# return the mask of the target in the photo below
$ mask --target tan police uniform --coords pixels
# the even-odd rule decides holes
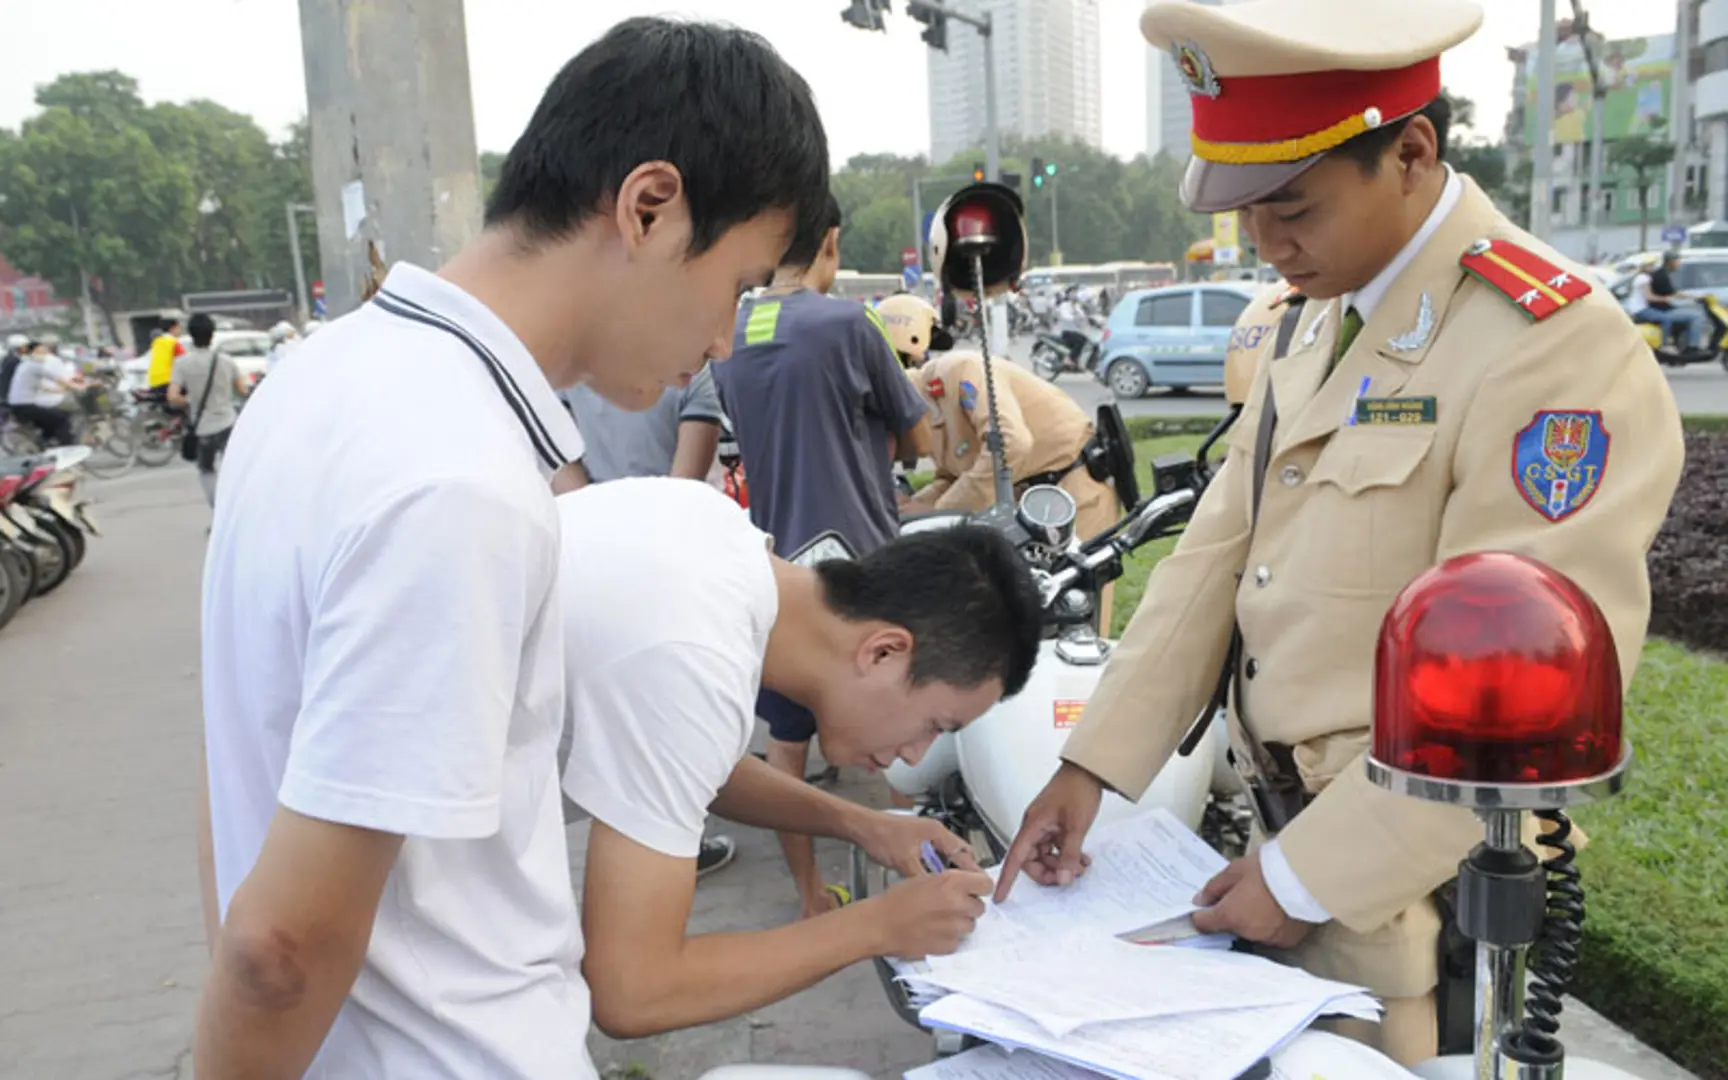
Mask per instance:
[[[1575,580],[1600,604],[1615,635],[1625,686],[1631,684],[1651,608],[1645,557],[1678,482],[1683,453],[1678,412],[1664,377],[1619,306],[1578,267],[1511,224],[1467,178],[1455,202],[1413,252],[1332,369],[1347,298],[1308,301],[1287,356],[1274,362],[1266,349],[1226,459],[1173,554],[1160,563],[1063,756],[1131,798],[1143,792],[1213,693],[1235,621],[1244,635],[1238,709],[1266,742],[1286,744],[1311,802],[1276,840],[1307,899],[1330,915],[1290,958],[1318,974],[1366,984],[1387,1001],[1384,1024],[1350,1032],[1407,1064],[1433,1054],[1438,917],[1429,897],[1482,835],[1469,811],[1392,795],[1367,781],[1362,758],[1369,743],[1375,642],[1382,617],[1400,589],[1421,571],[1462,552],[1507,549],[1544,561]],[[1142,23],[1154,45],[1175,48],[1195,95],[1198,160],[1184,186],[1189,205],[1264,198],[1269,177],[1229,176],[1214,136],[1241,127],[1200,121],[1201,105],[1235,93],[1251,106],[1258,91],[1238,85],[1259,72],[1293,73],[1422,61],[1472,32],[1480,16],[1460,0],[1426,0],[1360,12],[1346,0],[1267,0],[1228,8],[1154,4]],[[1276,397],[1277,420],[1258,523],[1250,529],[1254,445],[1268,384]],[[1367,103],[1356,97],[1341,132],[1361,131]],[[1383,58],[1354,56],[1356,38]],[[1233,716],[1232,734],[1240,756],[1243,734]],[[1414,109],[1366,118],[1386,123]]]
[[[1114,524],[1122,513],[1113,486],[1093,478],[1079,459],[1093,432],[1093,425],[1079,405],[1063,391],[1010,362],[999,359],[992,364],[1006,460],[1018,492],[1034,480],[1054,481],[1075,499],[1077,536],[1085,540]],[[994,501],[994,470],[984,439],[989,427],[989,411],[982,356],[972,352],[953,352],[934,358],[912,373],[913,381],[931,404],[936,478],[913,498],[911,509],[984,510]],[[1100,601],[1100,626],[1108,633],[1111,589]]]
[[[1262,290],[1238,317],[1227,344],[1224,369],[1225,395],[1230,405],[1245,404],[1261,357],[1274,343],[1278,326],[1289,302],[1297,293],[1283,284]]]

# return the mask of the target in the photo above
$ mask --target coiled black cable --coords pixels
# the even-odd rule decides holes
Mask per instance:
[[[1585,910],[1585,893],[1579,872],[1574,864],[1576,849],[1570,840],[1573,826],[1563,810],[1536,810],[1535,817],[1553,827],[1537,836],[1537,844],[1554,852],[1542,864],[1547,880],[1546,913],[1541,932],[1530,954],[1524,1035],[1531,1044],[1551,1043],[1557,1038],[1563,996],[1568,988],[1578,960]]]

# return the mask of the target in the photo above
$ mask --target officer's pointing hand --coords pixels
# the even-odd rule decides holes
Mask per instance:
[[[1098,812],[1104,788],[1099,780],[1084,770],[1065,762],[1026,811],[1020,828],[1004,862],[994,895],[995,902],[1006,900],[1021,870],[1040,885],[1069,885],[1084,872],[1091,860],[1081,852],[1083,841]]]
[[[1272,893],[1264,878],[1259,858],[1257,854],[1234,860],[1206,884],[1194,900],[1203,908],[1191,917],[1195,928],[1202,933],[1232,933],[1249,941],[1285,949],[1297,946],[1313,928],[1313,924],[1294,919],[1287,915]]]

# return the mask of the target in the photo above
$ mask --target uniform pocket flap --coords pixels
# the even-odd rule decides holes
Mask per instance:
[[[1310,480],[1315,483],[1328,483],[1353,496],[1373,488],[1400,486],[1407,480],[1432,448],[1436,430],[1433,426],[1412,427],[1394,431],[1380,432],[1345,429],[1335,436],[1310,470]]]
[[[1243,451],[1250,461],[1256,444],[1262,409],[1258,404],[1246,405],[1225,435],[1223,440],[1227,446]]]

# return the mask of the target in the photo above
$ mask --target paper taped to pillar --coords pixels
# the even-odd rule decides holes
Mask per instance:
[[[1213,213],[1212,261],[1217,265],[1236,265],[1239,260],[1239,219],[1236,211]]]
[[[345,237],[350,240],[355,237],[367,215],[363,181],[355,180],[344,185],[341,190],[341,196]]]

